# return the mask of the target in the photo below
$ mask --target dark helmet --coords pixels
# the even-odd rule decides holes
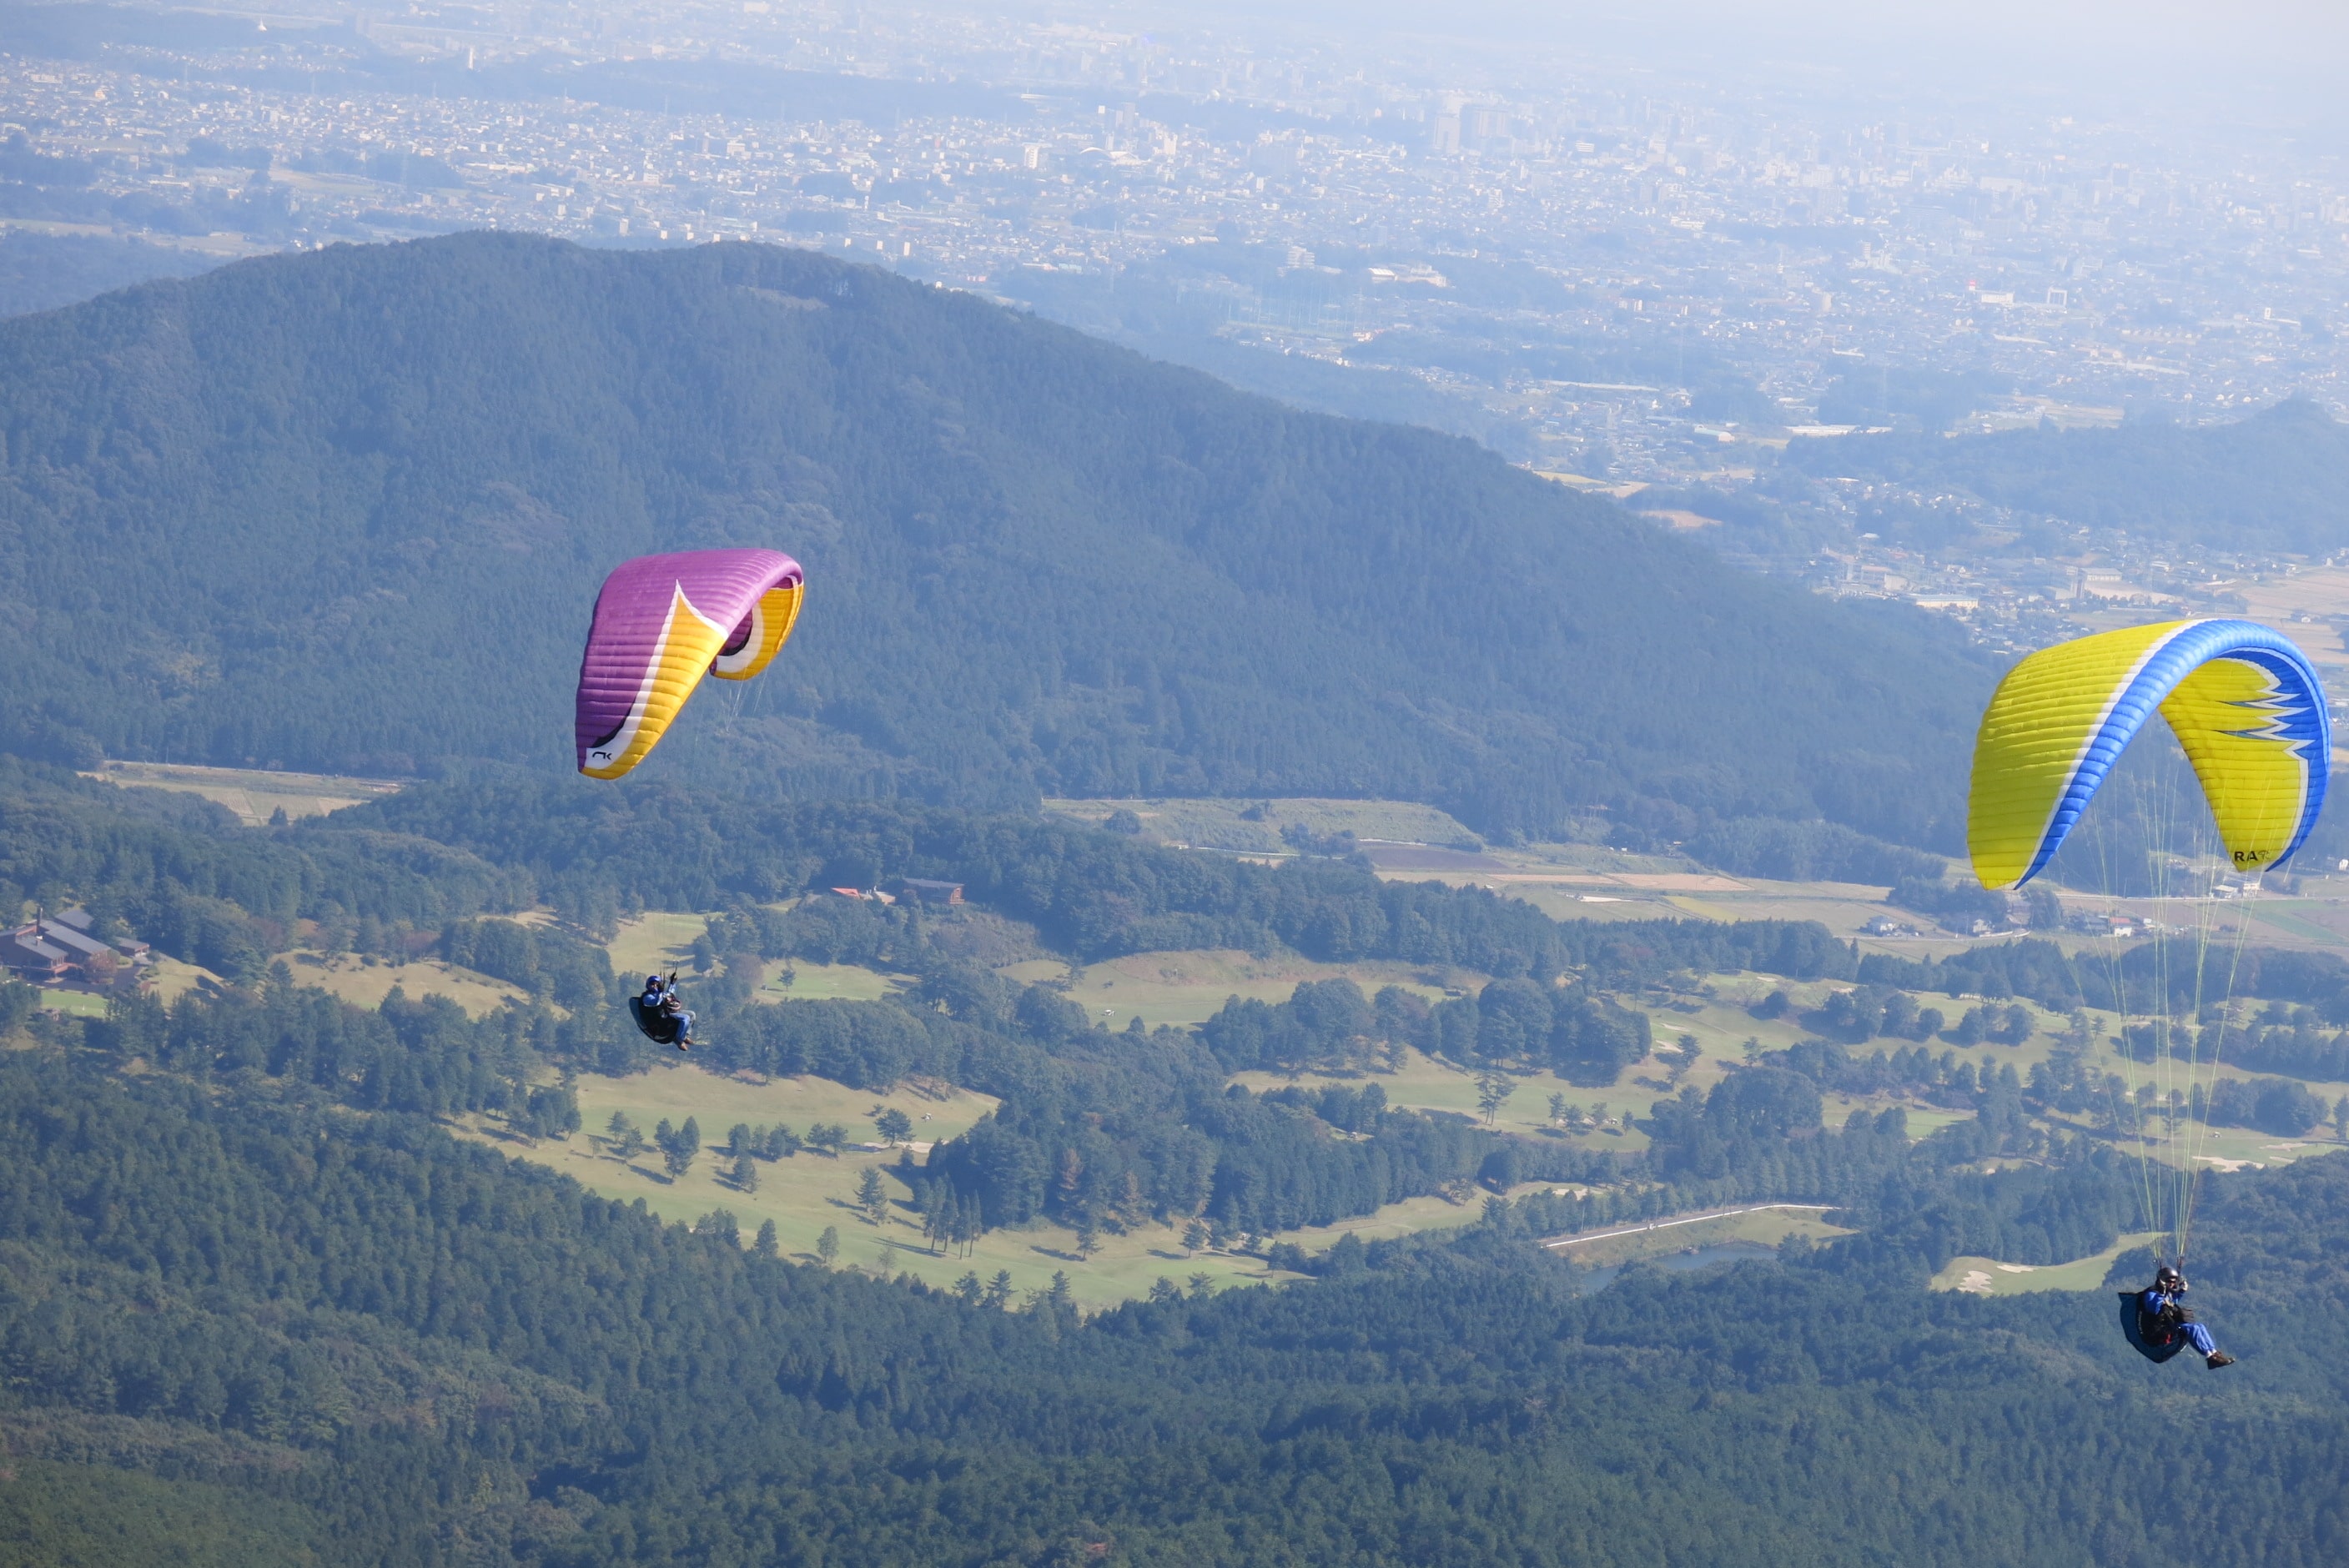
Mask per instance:
[[[2184,1288],[2185,1283],[2182,1275],[2176,1268],[2164,1264],[2157,1270],[2156,1287],[2168,1293]]]

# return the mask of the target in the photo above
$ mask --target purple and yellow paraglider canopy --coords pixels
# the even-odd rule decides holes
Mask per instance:
[[[789,637],[802,605],[804,574],[796,561],[778,552],[730,548],[647,556],[626,562],[608,575],[600,593],[585,652],[576,695],[575,741],[579,771],[595,779],[617,779],[648,756],[706,673],[728,679],[747,680],[768,666]]]

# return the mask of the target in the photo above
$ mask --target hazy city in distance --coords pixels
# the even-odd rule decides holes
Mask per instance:
[[[2068,563],[2002,549],[2016,522],[1968,500],[1863,482],[1772,480],[1789,441],[1910,424],[1955,432],[2229,420],[2296,395],[2341,411],[2349,289],[2349,181],[2338,134],[2276,120],[2251,81],[2135,95],[2093,68],[2097,13],[1978,13],[1982,70],[1928,73],[1881,37],[1878,53],[1775,70],[1690,55],[1702,17],[1609,18],[1551,17],[1515,42],[1506,14],[1485,16],[1480,36],[1444,36],[1429,11],[1265,18],[1242,9],[947,10],[865,4],[515,4],[285,5],[263,11],[20,5],[0,15],[0,132],[11,229],[119,236],[217,257],[493,226],[632,247],[753,240],[811,246],[1009,302],[1309,406],[1438,425],[1576,484],[1679,488],[1655,514],[1700,531],[1707,514],[1684,496],[1763,490],[1808,542],[1745,558],[1837,592],[1903,594],[2024,642],[2013,610],[2080,592],[2089,566],[2172,593],[2258,562],[2148,557],[2111,538]],[[1889,505],[1947,522],[1896,549],[1868,521]],[[1861,21],[1830,14],[1785,36],[1795,54]],[[2066,63],[2031,76],[2035,42],[2062,38]],[[1756,14],[1739,26],[1766,42],[1778,22]]]

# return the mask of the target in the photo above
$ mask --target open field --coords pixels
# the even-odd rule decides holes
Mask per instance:
[[[1482,975],[1394,964],[1321,965],[1294,955],[1257,957],[1234,951],[1136,954],[1077,969],[1058,959],[1035,959],[1004,966],[999,973],[1019,982],[1066,981],[1070,996],[1113,1030],[1138,1016],[1148,1025],[1194,1026],[1208,1018],[1233,995],[1278,1004],[1303,981],[1348,975],[1370,993],[1385,984],[1399,984],[1431,1000],[1483,985]],[[1684,1086],[1706,1092],[1754,1040],[1764,1050],[1785,1048],[1807,1035],[1796,1014],[1818,1006],[1847,982],[1795,982],[1761,973],[1706,976],[1698,993],[1671,999],[1625,995],[1623,1003],[1649,1014],[1659,1047],[1691,1036],[1702,1054],[1694,1068],[1675,1081],[1655,1057],[1630,1067],[1609,1088],[1579,1089],[1547,1073],[1524,1076],[1495,1122],[1506,1130],[1538,1133],[1548,1126],[1548,1096],[1558,1092],[1574,1108],[1646,1115],[1649,1105]],[[1475,1091],[1470,1075],[1412,1052],[1402,1073],[1375,1075],[1393,1104],[1475,1117]],[[907,979],[852,965],[795,965],[796,983],[787,990],[777,982],[784,965],[771,962],[760,999],[879,998]],[[2022,1078],[2052,1055],[2064,1018],[2024,1002],[2038,1028],[2023,1045],[1960,1047],[1936,1038],[1928,1048],[2012,1067]],[[661,943],[678,959],[706,917],[666,913],[632,923],[615,947],[632,941],[647,951]],[[2150,1080],[2147,1069],[2129,1067],[2106,1042],[2119,1022],[2101,1014],[2092,1018],[2098,1044],[2089,1054],[2095,1066]],[[1909,1104],[1910,1134],[1921,1138],[1967,1113]],[[1897,1100],[1828,1095],[1826,1112],[1832,1126],[1856,1109],[1882,1110]],[[1920,993],[1919,1004],[1940,1010],[1951,1026],[1976,1001]],[[1749,1009],[1775,991],[1786,992],[1794,1010],[1774,1021],[1755,1018]],[[1642,1135],[1584,1134],[1593,1146],[1624,1150],[1645,1147]],[[1903,1048],[1910,1041],[1880,1038],[1854,1048],[1861,1055]],[[1257,1073],[1241,1079],[1260,1089],[1290,1081],[1278,1074]],[[2327,1102],[2349,1091],[2349,1084],[2311,1084]],[[2228,1146],[2227,1158],[2262,1158]],[[1628,872],[1618,875],[1663,878],[1673,873]],[[1302,1083],[1339,1081],[1308,1073]],[[2246,1076],[2222,1063],[2220,1076]],[[1935,944],[1903,944],[1912,953]]]
[[[1274,1072],[1243,1072],[1232,1079],[1259,1092],[1295,1084],[1310,1089],[1335,1083],[1359,1088],[1374,1082],[1382,1089],[1391,1106],[1454,1115],[1483,1124],[1475,1080],[1470,1073],[1409,1048],[1401,1071],[1350,1078],[1309,1072],[1292,1078]],[[1546,1072],[1510,1077],[1515,1087],[1509,1099],[1499,1107],[1493,1125],[1501,1131],[1551,1137],[1548,1101],[1553,1094],[1565,1096],[1568,1104],[1619,1120],[1626,1113],[1644,1115],[1651,1101],[1663,1095],[1636,1086],[1602,1089],[1580,1088]],[[1646,1135],[1616,1128],[1570,1138],[1568,1142],[1596,1150],[1628,1152],[1647,1148]]]
[[[1784,1048],[1806,1036],[1798,1016],[1848,983],[1799,982],[1753,973],[1709,976],[1687,995],[1625,995],[1619,999],[1649,1015],[1660,1047],[1688,1036],[1702,1053],[1693,1068],[1675,1079],[1655,1057],[1631,1066],[1608,1088],[1578,1088],[1545,1073],[1518,1076],[1495,1122],[1502,1130],[1627,1153],[1646,1148],[1646,1136],[1619,1124],[1684,1088],[1708,1092],[1749,1050]],[[1482,852],[1424,845],[1376,851],[1410,863],[1384,873],[1475,882],[1568,913],[1616,920],[1654,914],[1799,918],[1835,914],[1830,926],[1849,927],[1881,909],[1880,890],[1839,883],[1791,884],[1720,876],[1661,859],[1576,844]],[[1369,991],[1395,983],[1429,999],[1474,991],[1485,975],[1395,964],[1320,965],[1299,957],[1219,951],[1134,954],[1081,967],[1046,957],[1004,965],[999,972],[1013,981],[1060,983],[1099,1023],[1197,1026],[1236,995],[1278,1004],[1302,981],[1347,975]],[[1472,1075],[1411,1051],[1400,1071],[1361,1080],[1302,1074],[1301,1084],[1378,1081],[1393,1105],[1481,1120]],[[883,998],[907,980],[854,965],[769,963],[759,999]],[[625,971],[684,967],[706,915],[660,911],[627,923],[609,948]],[[2240,1129],[2205,1129],[2194,1150],[2217,1166],[2272,1163],[2326,1147]],[[1102,1298],[1146,1286],[1169,1247],[1143,1247],[1135,1238],[1106,1238],[1105,1251],[1083,1267]],[[2252,912],[2266,939],[2271,914],[2313,923],[2338,912],[2349,928],[2349,877],[2304,877],[2302,895],[2231,907]],[[1926,1048],[2011,1068],[2022,1078],[2052,1056],[2064,1018],[2025,1003],[2037,1028],[2023,1045],[1962,1047],[1936,1038]],[[1905,1106],[1911,1137],[1920,1139],[1971,1114],[1887,1097],[1825,1096],[1826,1123],[1838,1127],[1851,1112]],[[730,1205],[772,1213],[789,1239],[796,1223],[811,1237],[838,1215],[835,1192],[786,1210],[781,1193]],[[1017,1247],[992,1239],[984,1251],[1019,1277],[1075,1250],[1040,1233]],[[495,1006],[502,991],[459,992],[462,977],[408,965],[409,994],[439,987],[473,1010]],[[2147,1082],[2157,1075],[2124,1061],[2107,1042],[2120,1021],[2093,1016],[2092,1065]],[[1565,1136],[1550,1124],[1553,1093],[1568,1106],[1619,1123],[1607,1130]],[[1863,940],[1864,945],[1920,957],[1969,946],[1963,939]],[[336,978],[363,1006],[380,998],[394,972]],[[690,1203],[655,1175],[614,1175],[662,1204]],[[688,1176],[682,1191],[705,1212],[729,1194],[709,1176]],[[1950,1026],[1978,1000],[1922,994],[1915,999],[1941,1012]],[[1785,991],[1794,1008],[1777,1019],[1760,1020],[1749,1010],[1775,991]],[[1405,1212],[1375,1221],[1409,1229],[1457,1217]],[[744,1114],[698,1110],[712,1140]],[[1238,1080],[1262,1091],[1293,1081],[1277,1073],[1247,1073]],[[2064,941],[2089,964],[2100,939],[2072,935]],[[1911,1041],[1881,1038],[1853,1048],[1859,1054],[1902,1049]],[[2349,1090],[2349,1084],[2310,1084],[2327,1104]],[[871,1108],[864,1106],[797,1115],[838,1119]],[[2245,1076],[2222,1063],[2220,1076]]]
[[[1101,823],[1119,809],[1133,811],[1148,837],[1171,844],[1280,857],[1295,852],[1281,835],[1284,829],[1297,827],[1325,836],[1351,831],[1360,841],[1434,845],[1476,842],[1475,834],[1446,813],[1432,806],[1402,801],[1315,799],[1047,799],[1044,810],[1080,821]]]
[[[1991,1295],[2010,1295],[2048,1291],[2099,1291],[2113,1264],[2126,1252],[2154,1243],[2162,1233],[2151,1232],[2123,1235],[2114,1245],[2092,1256],[2060,1264],[2038,1266],[2012,1264],[1973,1255],[1955,1258],[1932,1280],[1930,1289]]]
[[[681,972],[680,987],[686,987],[691,977],[692,944],[708,931],[709,916],[702,912],[649,912],[623,923],[606,948],[616,972],[635,987],[641,985],[644,974]],[[801,960],[771,960],[765,963],[755,999],[764,1001],[831,999],[874,1000],[886,995],[911,980],[850,965],[822,965]]]
[[[2204,1168],[2222,1171],[2245,1168],[2262,1169],[2303,1159],[2340,1153],[2345,1147],[2340,1139],[2329,1133],[2317,1137],[2284,1138],[2253,1129],[2236,1127],[2196,1127],[2190,1135],[2162,1150],[2174,1161],[2190,1160]]]
[[[840,999],[843,1000],[878,1000],[911,983],[911,976],[894,975],[855,965],[815,964],[802,960],[770,960],[763,965],[763,980],[754,997],[761,1001]]]
[[[299,984],[316,986],[356,1006],[376,1009],[396,985],[413,1000],[427,995],[444,995],[475,1018],[488,1016],[508,1002],[527,1003],[530,994],[512,984],[431,959],[419,959],[401,964],[367,960],[351,954],[331,955],[298,950],[286,954]]]
[[[802,1132],[817,1120],[843,1124],[854,1139],[874,1142],[871,1112],[891,1105],[913,1118],[919,1145],[959,1134],[995,1105],[986,1095],[941,1088],[935,1098],[908,1085],[881,1096],[812,1078],[757,1081],[707,1073],[688,1064],[664,1065],[632,1078],[585,1076],[575,1080],[585,1130],[567,1139],[532,1142],[478,1120],[465,1134],[564,1172],[604,1196],[645,1203],[664,1219],[693,1221],[720,1207],[734,1214],[747,1242],[763,1220],[774,1220],[783,1251],[812,1259],[817,1238],[828,1225],[841,1233],[841,1266],[875,1267],[887,1239],[899,1243],[894,1267],[943,1285],[973,1270],[984,1279],[1005,1268],[1021,1291],[1044,1288],[1056,1270],[1068,1273],[1078,1300],[1095,1306],[1142,1295],[1162,1275],[1180,1282],[1205,1272],[1220,1285],[1284,1279],[1257,1258],[1206,1252],[1186,1257],[1176,1227],[1151,1226],[1123,1236],[1104,1233],[1092,1259],[1081,1258],[1074,1233],[1052,1224],[989,1233],[967,1258],[929,1253],[896,1167],[903,1151],[849,1148],[837,1160],[812,1151],[759,1165],[756,1191],[740,1192],[723,1179],[730,1163],[718,1151],[734,1124],[786,1124]],[[1455,1204],[1432,1195],[1390,1205],[1374,1213],[1278,1236],[1318,1253],[1350,1233],[1369,1240],[1474,1223],[1482,1203]],[[601,1136],[615,1110],[627,1114],[647,1135],[659,1119],[698,1121],[705,1150],[683,1178],[671,1182],[651,1151],[624,1165]],[[857,1180],[867,1167],[882,1169],[895,1206],[886,1226],[874,1227],[853,1205]]]
[[[622,923],[606,948],[616,973],[640,976],[656,969],[663,973],[689,968],[693,941],[707,934],[709,916],[704,913],[651,912]]]
[[[1743,1241],[1774,1247],[1796,1235],[1821,1242],[1857,1233],[1827,1222],[1820,1212],[1797,1208],[1756,1206],[1751,1212],[1684,1221],[1617,1235],[1599,1233],[1598,1238],[1561,1247],[1551,1243],[1547,1250],[1582,1268],[1608,1268],[1641,1259],[1661,1257]],[[1627,1228],[1609,1226],[1606,1232]]]
[[[1537,843],[1516,848],[1488,847],[1475,852],[1428,846],[1367,845],[1363,851],[1382,879],[1397,881],[1437,881],[1458,886],[1476,886],[1526,901],[1558,920],[1619,921],[1692,917],[1718,921],[1766,918],[1820,921],[1840,936],[1858,936],[1867,921],[1886,913],[1886,887],[1827,882],[1792,882],[1715,872],[1676,857],[1646,855],[1587,844]],[[1966,944],[1963,938],[1897,939],[1892,949],[1910,954],[1951,951]]]
[[[216,987],[222,984],[221,977],[202,966],[157,954],[147,974],[155,995],[167,1006],[189,991],[209,985]]]
[[[964,1131],[995,1103],[983,1095],[948,1090],[932,1099],[908,1087],[880,1096],[812,1078],[756,1082],[723,1078],[679,1064],[624,1079],[586,1076],[575,1080],[585,1131],[534,1145],[491,1129],[475,1131],[515,1156],[549,1165],[606,1197],[645,1203],[663,1219],[692,1221],[722,1207],[735,1215],[747,1241],[763,1220],[774,1221],[784,1253],[813,1259],[819,1234],[829,1225],[840,1231],[842,1266],[876,1267],[887,1240],[899,1243],[893,1268],[943,1285],[973,1270],[985,1279],[1004,1268],[1021,1291],[1042,1289],[1056,1271],[1067,1272],[1078,1300],[1095,1306],[1140,1295],[1162,1274],[1181,1282],[1195,1272],[1212,1274],[1220,1284],[1272,1278],[1260,1260],[1206,1253],[1185,1258],[1176,1233],[1162,1226],[1123,1236],[1103,1234],[1102,1249],[1089,1261],[1081,1257],[1074,1233],[1054,1226],[991,1233],[966,1258],[929,1253],[896,1166],[902,1151],[851,1149],[836,1159],[811,1151],[758,1165],[758,1190],[742,1193],[722,1179],[730,1163],[716,1152],[735,1123],[790,1125],[802,1133],[816,1120],[846,1125],[853,1138],[874,1140],[868,1112],[886,1104],[906,1111],[921,1144]],[[671,1182],[652,1152],[623,1165],[600,1137],[614,1110],[623,1110],[648,1134],[658,1119],[698,1119],[706,1150],[683,1178]],[[894,1208],[885,1226],[874,1226],[853,1206],[857,1180],[867,1167],[884,1171]],[[1446,1206],[1446,1212],[1464,1223],[1474,1213]]]
[[[680,1123],[689,1116],[700,1121],[706,1145],[722,1142],[734,1123],[788,1124],[803,1134],[813,1122],[827,1121],[847,1127],[854,1140],[877,1141],[869,1117],[885,1107],[902,1109],[915,1124],[914,1139],[924,1145],[958,1135],[996,1107],[994,1099],[973,1091],[904,1085],[887,1093],[871,1093],[814,1077],[769,1079],[718,1075],[686,1062],[665,1062],[643,1073],[619,1078],[589,1074],[574,1080],[584,1122],[590,1132],[600,1134],[614,1111],[625,1112],[649,1132],[663,1117]],[[802,1155],[801,1159],[829,1163],[823,1155]]]
[[[2247,606],[2246,617],[2266,624],[2291,638],[2327,676],[2349,676],[2349,654],[2340,630],[2327,621],[2349,609],[2349,568],[2332,565],[2302,566],[2290,573],[2275,572],[2241,575],[2228,588],[2241,596]],[[2312,618],[2295,622],[2296,614]]]
[[[38,1006],[70,1016],[102,1017],[106,1016],[107,999],[103,996],[90,992],[44,987],[39,994]]]
[[[1071,966],[1055,960],[1030,960],[1000,970],[1008,977],[1030,983],[1066,978],[1069,997],[1114,1030],[1139,1016],[1146,1025],[1195,1025],[1208,1019],[1233,995],[1277,1004],[1288,1000],[1300,982],[1348,976],[1370,995],[1389,985],[1400,985],[1431,1000],[1442,1000],[1447,988],[1481,985],[1485,977],[1462,970],[1392,963],[1322,965],[1293,954],[1258,958],[1234,950],[1135,954],[1071,971]]]
[[[320,815],[397,792],[400,781],[289,772],[274,769],[233,769],[139,762],[109,761],[98,770],[83,776],[123,786],[153,788],[200,794],[236,813],[248,826],[263,826],[281,809],[288,819]]]

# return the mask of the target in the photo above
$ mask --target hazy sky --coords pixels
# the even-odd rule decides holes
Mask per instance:
[[[2349,120],[2343,81],[2349,66],[2349,0],[1133,0],[1096,8],[1036,0],[1033,9],[1133,25],[1146,16],[1172,27],[1189,20],[1224,29],[1267,22],[1331,33],[1437,35],[1498,46],[1540,42],[1655,67],[1796,85],[1807,72],[1827,72],[1853,88],[1899,90],[1908,86],[1986,98],[2011,91],[2077,99],[2085,112],[2177,105],[2184,112],[2231,111],[2264,122]]]

